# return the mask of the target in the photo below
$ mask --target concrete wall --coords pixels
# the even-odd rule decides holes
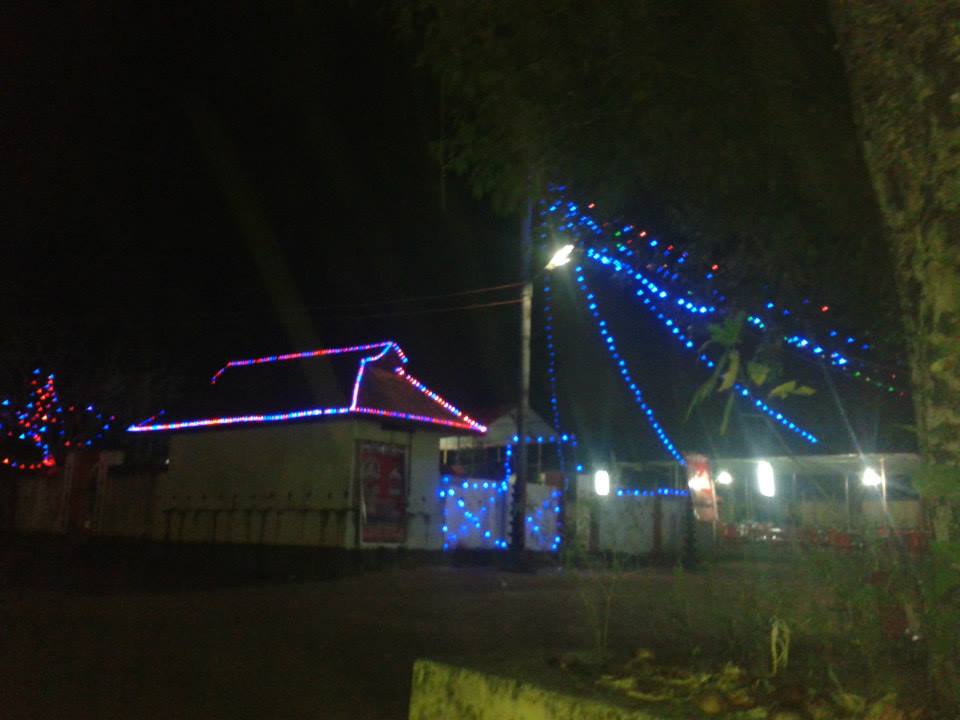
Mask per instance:
[[[409,720],[450,720],[468,717],[472,720],[657,720],[658,716],[639,710],[626,708],[560,693],[517,680],[426,660],[418,660],[414,663],[409,711]]]
[[[597,526],[595,531],[599,549],[633,555],[646,555],[656,551],[671,554],[679,553],[682,549],[687,510],[687,497],[650,497],[620,496],[612,495],[594,500],[592,517]],[[656,547],[656,515],[658,505],[660,514],[660,547]]]
[[[63,472],[54,475],[44,474],[25,474],[16,478],[16,489],[14,527],[18,532],[39,533],[63,532],[65,505]]]
[[[101,486],[92,529],[94,534],[116,537],[133,538],[146,538],[152,525],[155,499],[155,492],[158,476],[152,473],[107,475]]]
[[[167,541],[337,547],[360,547],[358,488],[355,479],[356,447],[361,440],[405,446],[408,457],[407,547],[413,549],[440,549],[440,504],[436,495],[438,478],[438,434],[385,429],[375,422],[351,421],[283,425],[177,434],[171,439],[169,473],[157,483],[151,538]]]

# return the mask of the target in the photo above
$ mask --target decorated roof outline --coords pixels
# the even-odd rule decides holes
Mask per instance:
[[[345,415],[374,416],[443,426],[480,433],[486,432],[486,427],[469,416],[407,372],[404,367],[408,362],[407,356],[396,342],[390,340],[369,344],[319,349],[310,351],[229,361],[212,376],[210,385],[216,385],[230,369],[359,353],[364,353],[359,361],[352,385],[349,404],[304,408],[290,411],[249,413],[163,422],[159,420],[162,413],[127,427],[128,431],[137,433],[251,425]],[[377,388],[369,388],[370,381],[363,383],[372,369],[378,384],[390,383],[388,378],[399,380],[404,388],[412,388],[442,410],[439,417],[421,412],[410,412],[392,407],[382,407],[396,396],[399,390],[396,383],[386,392],[376,392]]]

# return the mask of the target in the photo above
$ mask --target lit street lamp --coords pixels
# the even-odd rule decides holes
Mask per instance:
[[[551,270],[564,265],[570,262],[572,253],[576,247],[572,244],[567,244],[557,249],[544,269]]]
[[[772,498],[776,495],[776,486],[774,469],[768,461],[762,460],[757,463],[757,484],[759,493],[765,497]]]
[[[512,495],[513,507],[512,511],[511,548],[514,552],[523,551],[525,543],[525,527],[523,520],[525,511],[528,474],[526,432],[526,410],[529,405],[532,321],[533,282],[530,272],[532,253],[532,201],[529,197],[523,221],[522,236],[523,240],[520,254],[523,285],[521,297],[521,358],[519,378],[519,394],[517,412],[517,435],[516,472]],[[548,271],[570,262],[575,245],[567,243],[558,249],[545,267]]]
[[[605,496],[609,495],[610,489],[610,476],[608,471],[604,470],[597,470],[594,476],[594,487],[595,493],[599,496]]]

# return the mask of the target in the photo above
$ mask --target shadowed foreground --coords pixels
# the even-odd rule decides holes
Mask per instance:
[[[373,718],[406,718],[411,667],[415,657],[510,656],[519,653],[546,653],[588,642],[575,581],[555,570],[533,575],[506,574],[486,569],[425,568],[374,573],[327,582],[174,592],[87,594],[10,589],[1,592],[0,683],[4,718]]]

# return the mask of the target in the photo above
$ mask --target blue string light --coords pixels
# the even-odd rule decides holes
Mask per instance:
[[[615,493],[615,497],[629,497],[640,498],[661,496],[672,497],[684,497],[689,496],[689,491],[685,489],[663,488],[658,488],[654,490],[626,489],[617,489]]]
[[[643,261],[647,270],[661,276],[664,282],[671,283],[681,308],[695,312],[686,305],[692,292],[679,286],[688,282],[687,260],[690,254],[672,245],[664,245],[655,238],[648,238],[645,231],[636,232],[632,225],[611,228],[608,224],[600,225],[576,204],[564,199],[562,190],[554,188],[555,198],[547,203],[543,215],[556,214],[560,216],[560,229],[575,232],[586,232],[590,237],[611,242],[619,253],[627,257],[639,259],[639,255],[624,243],[631,243],[636,239],[644,239],[643,245],[647,253],[654,257]],[[830,367],[887,392],[907,396],[907,391],[896,384],[896,373],[876,368],[872,371],[868,362],[850,357],[848,349],[852,346],[864,352],[871,348],[870,343],[862,342],[852,335],[845,335],[845,343],[837,346],[802,335],[786,335],[784,340],[788,347],[822,360]],[[758,332],[766,332],[773,316],[779,319],[794,317],[796,313],[785,307],[777,307],[773,301],[767,301],[765,311],[753,312],[747,317],[747,323]],[[707,281],[713,280],[720,266],[713,264],[703,276]],[[841,344],[840,331],[832,328],[827,334]],[[714,288],[709,293],[720,302],[725,302],[725,297]],[[821,314],[831,311],[827,304],[819,307]],[[690,303],[698,310],[706,303]],[[810,300],[804,300],[804,305],[810,305]],[[654,282],[648,277],[644,278],[649,283]],[[594,209],[592,202],[587,209]],[[665,290],[658,286],[658,292]]]
[[[545,338],[547,353],[547,370],[550,393],[550,400],[553,426],[558,432],[561,427],[561,422],[557,389],[556,356],[553,335],[553,323],[551,294],[549,282],[545,282],[543,290],[545,326]],[[563,443],[556,443],[556,448],[561,474],[565,469],[563,449]]]
[[[443,537],[442,549],[446,551],[459,547],[469,539],[477,547],[503,550],[508,548],[507,538],[493,534],[503,525],[502,521],[508,496],[507,489],[500,483],[488,481],[455,483],[449,476],[442,476],[437,494],[444,502],[441,529]]]
[[[508,482],[471,480],[455,481],[449,476],[442,476],[437,495],[443,502],[443,518],[440,530],[443,538],[442,549],[447,551],[464,546],[489,549],[508,550],[508,540],[501,534],[505,531],[508,505],[510,498]],[[552,490],[549,495],[532,514],[526,516],[528,547],[536,546],[536,549],[557,551],[562,541],[558,533],[549,531],[557,528],[562,507],[562,496],[558,490]]]
[[[671,297],[672,293],[652,281],[628,263],[612,257],[589,247],[587,251],[588,256],[605,266],[611,266],[615,272],[626,271],[631,278],[639,283],[643,289],[659,299],[674,303],[681,309],[698,316],[716,313],[715,306],[692,301],[687,298],[677,296]]]
[[[786,428],[794,432],[811,444],[818,444],[818,438],[795,423],[782,413],[773,408],[762,400],[753,396],[747,388],[738,382],[734,387],[734,391],[754,405],[754,407],[760,410]]]
[[[582,266],[576,268],[578,286],[583,294],[589,310],[597,323],[597,328],[606,350],[613,360],[620,374],[628,388],[633,394],[635,402],[641,409],[647,422],[654,431],[661,443],[668,453],[674,457],[680,465],[686,465],[685,461],[656,419],[653,411],[644,399],[642,393],[630,374],[625,361],[619,354],[614,337],[608,329],[605,321],[601,318],[597,303],[586,283]]]
[[[636,296],[641,299],[642,303],[664,326],[669,332],[670,336],[686,350],[691,351],[695,349],[696,345],[695,339],[682,328],[681,321],[671,314],[669,310],[670,304],[658,302],[658,294],[641,287],[636,291]],[[603,265],[603,255],[589,249],[586,254],[587,258]],[[715,362],[705,354],[700,354],[699,359],[709,368],[715,367]],[[593,294],[590,292],[588,299],[593,301]],[[614,272],[620,272],[614,267]]]
[[[753,398],[749,390],[741,386],[737,386],[738,393],[741,397],[749,399],[753,404],[757,408],[789,430],[797,434],[811,444],[817,443],[818,439],[811,433],[801,427],[784,414],[771,407],[761,400]],[[677,325],[675,321],[661,311],[656,302],[650,299],[650,293],[641,289],[637,291],[646,308],[657,317],[675,339],[688,351],[695,352],[695,344]],[[698,353],[696,359],[710,369],[715,368],[716,362],[704,353]],[[597,262],[602,262],[598,253],[587,251],[587,257]],[[587,296],[591,306],[595,306],[592,293],[587,292]]]

